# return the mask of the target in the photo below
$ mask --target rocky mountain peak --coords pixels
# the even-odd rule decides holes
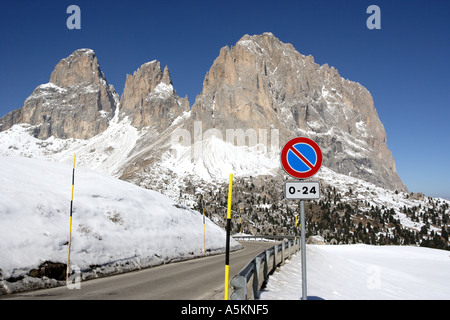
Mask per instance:
[[[197,98],[191,112],[193,120],[202,121],[202,129],[216,128],[224,132],[228,129],[254,129],[256,133],[261,129],[279,129],[280,146],[295,136],[305,136],[313,139],[321,146],[324,156],[324,165],[339,173],[356,176],[391,189],[406,190],[395,169],[395,163],[386,144],[386,133],[375,109],[372,97],[367,89],[358,83],[343,79],[334,67],[316,64],[313,57],[300,54],[291,44],[282,42],[271,33],[265,33],[261,35],[245,35],[232,47],[223,47],[204,80],[203,91]]]
[[[32,135],[40,139],[46,139],[52,136],[59,138],[76,138],[87,139],[105,131],[117,108],[118,98],[113,86],[108,84],[104,75],[100,68],[97,58],[93,50],[89,49],[79,49],[60,61],[51,74],[49,83],[38,86],[25,101],[23,107],[11,112],[0,119],[0,130],[7,130],[15,124],[27,123],[31,125]]]
[[[67,87],[84,83],[95,83],[106,82],[106,78],[101,70],[96,56],[94,51],[90,49],[78,49],[66,58],[63,59],[57,64],[50,77],[50,82],[61,87]]]
[[[174,89],[168,66],[166,66],[163,72],[159,61],[154,60],[144,64],[131,75],[127,75],[124,90],[120,100],[122,116],[127,116],[132,120],[132,125],[138,128],[150,127],[158,131],[165,129],[171,124],[174,119],[185,111],[189,111],[189,104],[187,99],[180,99]]]

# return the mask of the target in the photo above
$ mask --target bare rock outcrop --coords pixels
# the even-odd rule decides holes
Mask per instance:
[[[159,61],[154,60],[143,65],[131,75],[127,75],[124,90],[120,100],[122,116],[129,116],[133,126],[140,129],[144,127],[148,127],[155,130],[159,133],[171,125],[172,122],[185,111],[189,111],[189,103],[187,98],[179,98],[173,86],[168,67],[162,71]]]
[[[51,75],[49,83],[38,86],[25,101],[23,107],[9,113],[0,119],[0,130],[7,130],[15,124],[25,123],[32,125],[32,134],[39,139],[46,139],[51,136],[58,138],[74,138],[87,139],[104,131],[108,126],[109,122],[114,115],[118,102],[118,96],[113,86],[108,84],[104,75],[101,70],[95,52],[89,49],[79,49],[58,63]]]

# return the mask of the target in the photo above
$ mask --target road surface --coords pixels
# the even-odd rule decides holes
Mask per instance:
[[[31,299],[44,300],[85,300],[89,299],[106,300],[116,299],[149,300],[211,300],[224,298],[224,281],[225,259],[223,254],[169,264],[114,276],[91,280],[80,283],[80,289],[68,289],[66,286],[48,289],[15,294],[7,297],[0,297],[0,299],[10,299],[27,300]],[[258,254],[264,250],[275,245],[275,242],[243,242],[244,249],[230,253],[230,279]]]

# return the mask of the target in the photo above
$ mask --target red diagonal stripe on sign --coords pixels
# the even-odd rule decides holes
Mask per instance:
[[[305,163],[311,169],[315,168],[314,167],[314,165],[310,163],[308,159],[305,157],[292,146],[288,149],[291,151]]]

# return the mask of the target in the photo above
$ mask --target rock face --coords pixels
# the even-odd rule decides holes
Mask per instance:
[[[143,65],[131,75],[127,75],[125,86],[121,99],[121,112],[123,116],[129,116],[132,121],[132,125],[140,129],[144,127],[149,127],[153,129],[158,133],[167,128],[182,112],[189,111],[189,103],[187,98],[180,99],[174,89],[167,65],[163,72],[159,62],[154,60]]]
[[[73,138],[88,139],[104,131],[108,126],[109,122],[113,116],[118,104],[118,96],[113,86],[108,84],[104,75],[100,68],[95,53],[89,49],[79,49],[58,63],[51,75],[49,83],[38,86],[33,92],[30,97],[26,99],[23,107],[11,112],[0,119],[0,130],[6,130],[18,123],[26,123],[33,126],[33,135],[40,139],[46,139],[51,136],[59,138]]]
[[[130,157],[124,163],[120,177],[121,179],[133,182],[139,185],[142,180],[142,176],[146,176],[149,171],[161,160],[161,156],[167,148],[167,142],[170,136],[171,130],[175,130],[175,124],[188,115],[190,108],[188,97],[180,98],[174,89],[168,66],[161,70],[160,62],[154,60],[144,64],[131,75],[127,75],[125,86],[120,102],[120,118],[128,117],[131,122],[131,125],[140,130],[143,134],[130,153]]]
[[[306,136],[316,141],[321,148],[324,156],[323,164],[339,173],[355,176],[392,189],[407,190],[395,170],[395,165],[391,152],[387,149],[385,129],[379,119],[370,93],[362,85],[342,78],[336,69],[325,64],[321,66],[315,63],[313,57],[301,55],[292,45],[283,43],[271,33],[253,36],[245,35],[235,46],[222,48],[218,57],[205,77],[202,92],[197,98],[192,108],[192,120],[202,121],[203,131],[213,127],[222,131],[229,129],[268,129],[279,129],[280,147],[290,139],[296,136]]]
[[[119,107],[119,120],[127,119],[138,132],[136,141],[125,141],[132,149],[121,157],[117,170],[122,178],[140,185],[143,180],[151,187],[155,176],[162,172],[186,177],[186,173],[174,172],[178,168],[187,168],[187,175],[207,176],[212,177],[225,170],[239,168],[248,175],[279,173],[279,149],[290,139],[297,136],[306,136],[316,141],[323,151],[323,165],[336,172],[363,179],[389,189],[402,191],[407,190],[396,172],[393,157],[386,144],[386,133],[379,119],[371,96],[367,89],[358,83],[343,79],[335,68],[316,64],[313,57],[300,54],[293,46],[282,42],[270,33],[252,36],[246,35],[233,46],[223,48],[203,81],[203,89],[191,109],[187,98],[180,98],[174,89],[168,67],[162,71],[160,63],[155,60],[144,64],[131,75],[127,75],[120,103],[113,87],[108,84],[93,51],[88,49],[80,49],[58,63],[51,75],[49,83],[37,87],[22,108],[11,112],[0,119],[0,131],[8,130],[13,124],[26,123],[32,125],[32,134],[41,140],[50,137],[87,139],[104,132]],[[266,157],[258,155],[259,163],[255,163],[245,154],[227,144],[212,140],[204,141],[198,137],[212,137],[204,133],[210,128],[226,137],[228,129],[243,129],[239,132],[267,132],[265,146],[271,146],[271,155]],[[171,135],[175,131],[184,133],[178,140],[183,146],[175,149]],[[111,140],[111,149],[117,143]],[[268,169],[261,174],[263,166]],[[89,153],[86,158],[95,156]]]

